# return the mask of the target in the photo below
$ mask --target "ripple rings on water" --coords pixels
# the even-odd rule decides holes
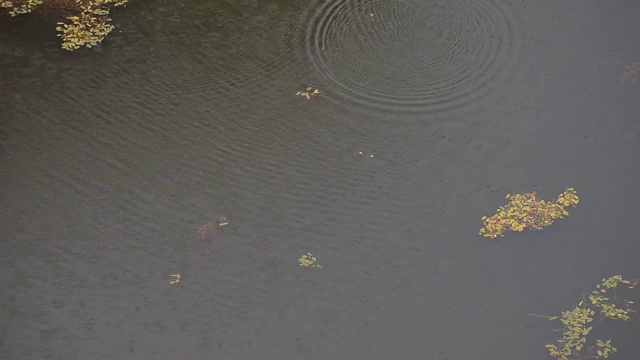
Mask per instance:
[[[370,109],[409,112],[437,113],[467,106],[492,93],[496,85],[507,78],[514,65],[523,37],[518,19],[510,5],[498,0],[471,1],[467,0],[397,0],[393,1],[371,0],[318,0],[308,7],[308,22],[305,41],[308,59],[327,84],[324,85],[335,101],[353,103]]]

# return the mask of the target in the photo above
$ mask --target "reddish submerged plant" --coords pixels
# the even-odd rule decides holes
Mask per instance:
[[[204,239],[212,238],[215,231],[220,228],[229,224],[226,217],[222,216],[216,221],[211,221],[205,224],[199,226],[196,233],[196,237],[201,240],[206,240]]]

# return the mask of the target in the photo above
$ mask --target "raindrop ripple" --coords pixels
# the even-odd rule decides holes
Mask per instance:
[[[471,1],[467,0],[397,0],[393,1],[371,0],[318,0],[308,7],[305,44],[307,56],[335,101],[353,103],[368,109],[392,111],[439,113],[468,106],[493,93],[498,85],[508,79],[516,64],[518,54],[524,37],[519,19],[512,6],[498,0]]]

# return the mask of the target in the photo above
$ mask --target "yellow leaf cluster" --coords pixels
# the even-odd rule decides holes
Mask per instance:
[[[110,24],[111,19],[107,17],[112,6],[119,6],[125,4],[126,0],[121,1],[111,0],[76,0],[82,13],[77,16],[70,16],[66,18],[72,22],[69,24],[59,22],[56,30],[61,32],[57,35],[63,39],[62,48],[66,50],[72,51],[83,46],[90,48],[102,42],[107,35],[115,28]]]
[[[301,96],[307,99],[308,100],[310,100],[311,97],[317,95],[315,94],[319,94],[319,89],[312,90],[314,89],[311,87],[307,87],[306,90],[297,91],[296,96]]]
[[[621,275],[616,275],[607,279],[603,279],[589,297],[591,307],[584,299],[572,310],[562,312],[560,316],[549,317],[550,320],[558,320],[562,322],[563,326],[562,332],[563,336],[554,343],[545,345],[551,356],[561,360],[588,358],[592,356],[583,357],[578,353],[582,351],[585,356],[594,348],[587,344],[587,338],[593,329],[593,322],[596,310],[600,309],[600,315],[616,320],[626,321],[630,319],[630,314],[636,311],[628,307],[631,302],[627,302],[626,309],[618,307],[606,296],[609,288],[614,290],[620,283],[628,285],[629,289],[633,289],[640,281],[623,279]],[[605,358],[618,351],[611,344],[611,340],[596,340],[598,357]]]
[[[63,41],[62,48],[71,51],[84,46],[89,48],[102,42],[103,40],[114,28],[108,15],[112,7],[125,5],[128,0],[70,0],[64,4],[69,10],[74,11],[75,15],[67,17],[68,22],[58,22],[56,29]],[[5,9],[14,17],[18,15],[30,13],[37,7],[43,3],[43,0],[0,0],[0,9]]]
[[[299,265],[303,267],[311,267],[322,268],[322,266],[314,263],[318,260],[317,259],[314,255],[309,252],[307,254],[303,254],[298,261],[299,261]]]
[[[19,1],[19,0],[14,3],[13,1],[4,1],[0,2],[0,8],[7,9],[12,17],[23,14],[31,13],[37,6],[42,4],[44,2],[41,0],[27,0]]]
[[[574,206],[579,203],[579,198],[573,188],[568,188],[554,201],[546,201],[539,198],[536,192],[521,194],[507,194],[506,198],[509,200],[509,203],[498,208],[496,213],[490,217],[483,216],[484,227],[480,229],[480,235],[491,238],[495,238],[499,236],[504,236],[504,232],[509,231],[522,231],[527,228],[531,230],[540,230],[547,226],[551,225],[556,219],[561,219],[569,214],[565,207]]]

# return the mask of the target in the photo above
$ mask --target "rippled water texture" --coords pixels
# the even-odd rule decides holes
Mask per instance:
[[[69,53],[61,50],[52,25],[28,16],[0,25],[0,359],[439,359],[543,359],[549,356],[543,344],[555,340],[557,324],[525,314],[556,314],[570,308],[603,277],[618,274],[640,278],[637,231],[640,172],[639,82],[633,82],[640,53],[636,39],[640,2],[633,0],[535,0],[364,0],[132,1],[112,14],[116,28],[100,46]],[[483,217],[505,203],[505,194],[537,191],[542,199],[552,199],[568,187],[576,188],[581,202],[568,216],[542,232],[524,232],[493,240],[477,236]],[[640,352],[640,320],[601,328],[620,350],[618,359],[637,359]],[[321,267],[300,267],[299,259],[310,252]],[[296,94],[310,87],[319,91],[308,99]]]
[[[309,12],[311,17],[306,33],[307,56],[330,90],[335,91],[336,101],[356,104],[363,107],[396,112],[423,112],[432,113],[461,108],[491,94],[497,85],[509,77],[524,42],[521,22],[510,4],[498,0],[476,1],[379,1],[375,0],[341,1],[328,1],[312,2]]]

